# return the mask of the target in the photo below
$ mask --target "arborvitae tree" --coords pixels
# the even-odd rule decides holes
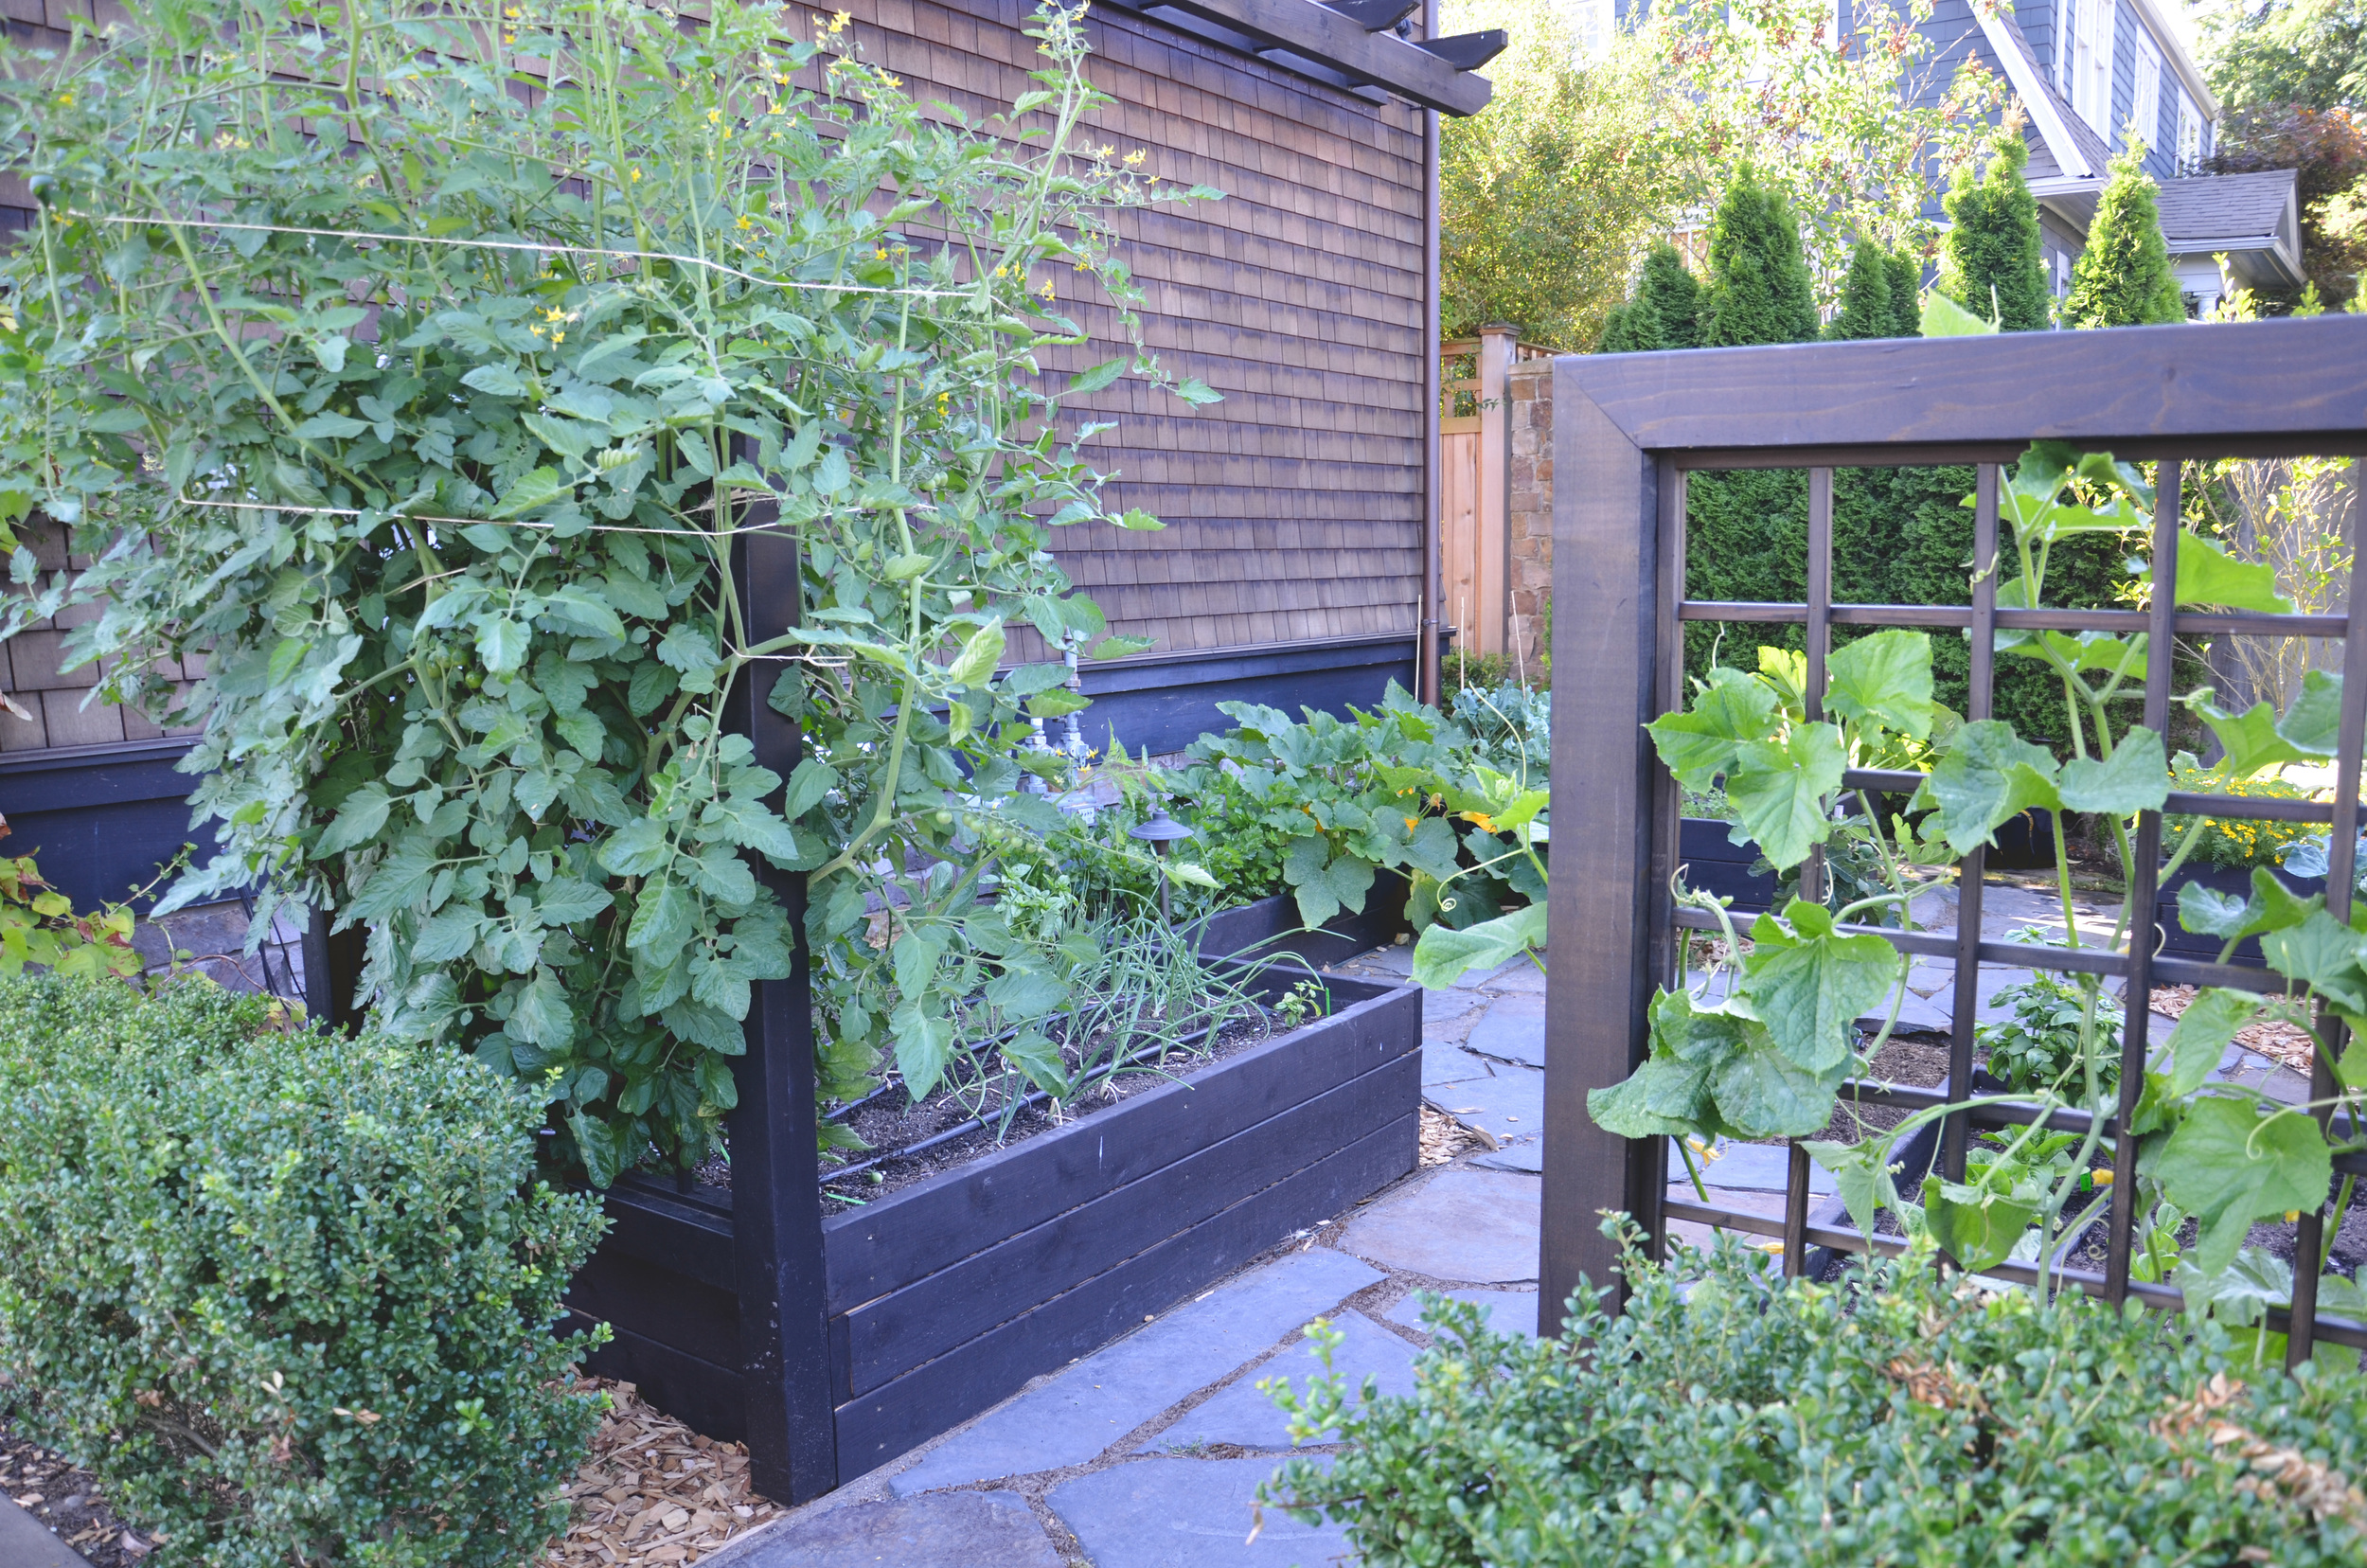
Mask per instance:
[[[1701,286],[1675,246],[1664,241],[1653,245],[1644,263],[1638,298],[1650,301],[1658,317],[1664,346],[1672,349],[1701,347],[1700,326]]]
[[[1994,308],[2002,330],[2044,330],[2051,323],[2037,206],[2022,173],[2028,155],[2018,119],[2010,119],[1994,140],[1986,169],[1977,180],[1970,163],[1959,167],[1942,204],[1952,225],[1944,241],[1940,290],[1976,315],[1988,320]]]
[[[1597,353],[1623,353],[1659,350],[1673,346],[1668,343],[1653,301],[1647,292],[1622,305],[1613,308],[1607,319],[1595,349]]]
[[[1869,240],[1860,240],[1854,248],[1851,264],[1844,280],[1840,311],[1824,334],[1830,340],[1852,340],[1884,338],[1895,335],[1895,322],[1887,260],[1880,248]]]
[[[1919,257],[1901,252],[1891,252],[1885,256],[1894,321],[1891,336],[1920,337],[1920,312],[1924,264]]]
[[[2143,145],[2134,142],[2110,164],[2110,176],[2099,200],[2086,248],[2074,265],[2063,310],[2066,324],[2083,329],[2178,322],[2186,319],[2182,295],[2170,264],[2158,216],[2155,181],[2142,169]]]
[[[1796,215],[1782,191],[1763,184],[1747,164],[1740,169],[1716,212],[1709,246],[1710,276],[1700,341],[1706,347],[1806,342],[1817,337],[1819,323],[1810,276],[1803,255]]]

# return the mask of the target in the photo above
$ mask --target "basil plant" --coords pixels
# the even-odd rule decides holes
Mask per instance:
[[[13,58],[0,98],[9,164],[40,202],[33,226],[0,259],[0,426],[9,509],[65,523],[88,568],[52,574],[18,548],[0,633],[92,603],[71,650],[103,669],[101,695],[198,731],[196,805],[222,846],[170,895],[179,903],[249,886],[368,930],[362,994],[393,1038],[451,1044],[548,1087],[561,1150],[602,1184],[636,1162],[692,1167],[715,1150],[755,983],[790,973],[795,932],[749,859],[808,873],[824,1096],[857,1094],[887,1049],[918,1096],[973,1042],[1058,1008],[1077,956],[1040,941],[873,943],[873,915],[891,909],[904,934],[957,927],[1000,847],[1042,829],[1012,786],[1051,760],[1020,742],[1069,701],[1057,660],[1004,668],[1023,640],[1125,652],[1051,555],[1059,529],[1158,523],[1110,512],[1062,399],[1138,373],[1193,402],[1215,394],[1163,376],[1141,348],[1112,214],[1184,191],[1079,131],[1095,108],[1079,21],[1053,7],[1037,12],[1038,84],[991,122],[926,114],[832,22],[792,7],[718,0],[703,27],[628,0],[157,2],[52,56]],[[722,723],[722,694],[750,679],[805,727],[807,755],[784,780]],[[1091,297],[1135,351],[1072,379],[1046,374],[1042,357],[1086,341],[1060,298]],[[742,602],[739,549],[792,538],[803,576],[797,602]],[[185,706],[152,669],[166,657],[205,661]]]

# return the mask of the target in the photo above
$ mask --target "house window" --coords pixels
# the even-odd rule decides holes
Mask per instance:
[[[2202,154],[2202,119],[2196,105],[2180,92],[2178,114],[2177,151],[2178,172],[2182,175],[2191,174],[2199,169]]]
[[[2160,85],[2162,62],[2159,46],[2148,33],[2141,29],[2136,38],[2133,101],[2129,128],[2132,134],[2145,143],[2149,151],[2158,151],[2161,120]]]
[[[1613,0],[1576,0],[1570,12],[1581,52],[1590,59],[1599,57],[1609,47],[1613,36]]]
[[[2075,112],[2103,136],[2110,137],[2113,37],[2117,0],[2062,0],[2065,27],[2058,83]]]

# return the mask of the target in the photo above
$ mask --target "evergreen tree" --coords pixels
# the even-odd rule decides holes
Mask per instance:
[[[1797,218],[1783,191],[1762,183],[1755,170],[1746,165],[1739,171],[1721,202],[1714,221],[1709,246],[1710,277],[1703,306],[1702,346],[1711,347],[1804,342],[1816,338],[1819,325],[1810,276],[1802,252]]]
[[[1653,301],[1648,293],[1640,293],[1637,297],[1613,309],[1608,317],[1594,352],[1607,354],[1660,350],[1669,347]]]
[[[2099,200],[2086,248],[2074,265],[2064,310],[2065,323],[2081,329],[2180,322],[2186,318],[2182,296],[2170,264],[2158,216],[2155,183],[2141,167],[2142,143],[2133,143],[2110,164],[2110,176]]]
[[[2011,118],[1994,139],[1987,168],[1977,179],[1970,162],[1959,167],[1942,204],[1952,225],[1944,242],[1940,290],[1984,321],[1994,312],[2003,331],[2043,330],[2051,324],[2037,205],[2022,173],[2028,155],[2018,118]]]
[[[1687,348],[1701,347],[1700,326],[1701,286],[1675,246],[1664,241],[1653,245],[1644,264],[1638,297],[1650,301],[1657,316],[1664,347]]]
[[[1871,240],[1860,240],[1854,249],[1851,264],[1844,279],[1840,311],[1824,334],[1829,339],[1847,341],[1895,336],[1895,317],[1893,308],[1887,258]]]
[[[1891,336],[1920,337],[1920,309],[1923,285],[1923,262],[1918,257],[1895,251],[1885,257],[1894,321]]]

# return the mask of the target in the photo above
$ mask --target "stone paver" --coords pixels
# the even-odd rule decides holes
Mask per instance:
[[[8,1568],[90,1568],[85,1559],[62,1541],[30,1513],[5,1495],[0,1495],[0,1564]]]
[[[1479,1290],[1462,1290],[1441,1292],[1458,1301],[1472,1303],[1486,1310],[1487,1326],[1496,1332],[1505,1334],[1517,1333],[1535,1338],[1538,1330],[1538,1312],[1541,1298],[1535,1292]],[[1428,1333],[1421,1320],[1422,1303],[1418,1293],[1410,1293],[1383,1315],[1387,1320]]]
[[[1698,1153],[1693,1157],[1706,1185],[1716,1188],[1788,1191],[1789,1157],[1785,1147],[1720,1139],[1714,1149],[1714,1158],[1705,1162]],[[1811,1194],[1829,1195],[1837,1190],[1832,1173],[1810,1163],[1808,1187]],[[1668,1162],[1672,1190],[1683,1184],[1684,1159],[1672,1138]]]
[[[1475,1167],[1487,1169],[1542,1174],[1542,1135],[1527,1137],[1472,1156],[1469,1163]]]
[[[1422,1050],[1422,1083],[1425,1088],[1493,1077],[1493,1070],[1486,1061],[1458,1046],[1426,1043]]]
[[[1049,1491],[1046,1502],[1077,1536],[1095,1568],[1317,1568],[1344,1558],[1349,1550],[1344,1531],[1337,1525],[1306,1526],[1271,1508],[1252,1542],[1255,1489],[1277,1469],[1274,1458],[1216,1460],[1161,1457],[1130,1461],[1063,1484]]]
[[[1191,1411],[1144,1446],[1142,1452],[1172,1452],[1208,1443],[1228,1443],[1249,1448],[1286,1450],[1293,1445],[1288,1430],[1290,1418],[1257,1384],[1272,1379],[1285,1380],[1301,1392],[1323,1369],[1310,1342],[1303,1341],[1248,1373]],[[1351,1399],[1356,1398],[1367,1375],[1375,1378],[1381,1396],[1404,1396],[1413,1393],[1415,1349],[1407,1342],[1352,1310],[1331,1321],[1344,1337],[1333,1355],[1333,1370],[1343,1377]],[[1337,1441],[1336,1431],[1313,1441]]]
[[[1536,1136],[1543,1128],[1544,1075],[1539,1070],[1499,1062],[1487,1078],[1471,1078],[1425,1087],[1424,1096],[1433,1106],[1467,1126],[1482,1129],[1502,1142]]]
[[[1023,1497],[1008,1491],[962,1491],[843,1506],[801,1516],[700,1560],[724,1568],[1062,1568],[1065,1562]]]
[[[1346,1296],[1382,1278],[1378,1271],[1336,1251],[1316,1249],[1293,1254],[1238,1279],[1065,1369],[1049,1382],[1000,1407],[891,1480],[897,1496],[1082,1464],[1158,1413],[1237,1368],[1309,1320],[1328,1311]]]
[[[1537,1068],[1544,1067],[1545,1007],[1543,995],[1515,994],[1494,1000],[1472,1028],[1465,1042],[1466,1049],[1485,1056]]]
[[[1539,1241],[1539,1183],[1518,1173],[1449,1168],[1370,1207],[1348,1225],[1339,1243],[1344,1250],[1385,1266],[1444,1281],[1477,1284],[1522,1282],[1536,1278]]]

